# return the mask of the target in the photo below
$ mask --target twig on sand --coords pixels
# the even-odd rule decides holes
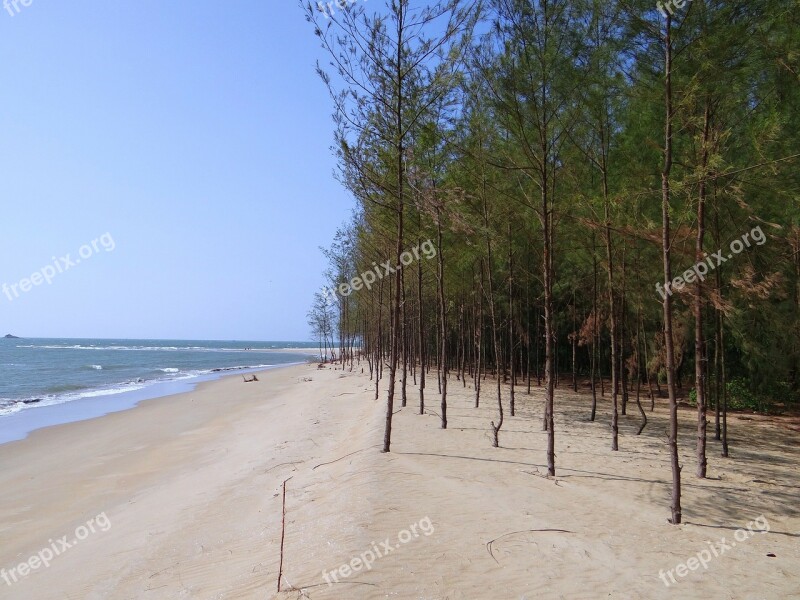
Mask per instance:
[[[303,586],[299,588],[291,585],[286,591],[294,591],[299,592],[298,598],[312,598],[308,592],[309,589],[317,587],[337,585],[345,585],[349,584],[356,585],[365,585],[375,587],[379,587],[377,584],[357,581],[344,581],[340,582],[336,581],[325,584],[322,583]]]
[[[286,502],[286,483],[291,477],[283,481],[283,490],[282,513],[282,525],[280,549],[280,555],[279,570],[277,582],[277,592],[280,593],[281,589],[282,568],[283,564],[284,552],[285,526]]]
[[[278,468],[278,467],[291,464],[292,465],[302,464],[300,463],[302,462],[290,461],[289,462],[285,462],[275,465],[264,471],[265,474],[269,472],[274,469]]]
[[[376,444],[367,448],[355,451],[337,459],[336,460],[319,464],[312,468],[312,470],[316,470],[318,467],[327,465],[332,464],[360,452],[373,448],[380,446]]]
[[[498,565],[501,564],[497,560],[492,551],[492,544],[502,538],[513,535],[521,533],[536,532],[553,532],[568,533],[572,534],[576,532],[572,531],[559,529],[528,529],[530,530],[525,530],[510,532],[502,535],[486,543],[487,550],[492,558],[493,558]]]
[[[180,564],[180,560],[172,565],[154,573],[147,578],[151,579],[156,576]]]

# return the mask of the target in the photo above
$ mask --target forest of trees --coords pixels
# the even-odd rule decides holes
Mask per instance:
[[[558,389],[586,392],[586,417],[609,425],[609,448],[619,449],[619,415],[638,414],[645,428],[648,410],[660,402],[669,409],[668,450],[672,467],[671,523],[681,523],[678,400],[696,405],[696,463],[684,472],[705,478],[708,459],[727,454],[727,409],[775,410],[797,401],[800,390],[800,23],[794,3],[784,0],[694,0],[678,5],[647,0],[443,0],[433,3],[389,0],[380,8],[372,2],[342,2],[342,9],[328,14],[309,2],[303,6],[324,50],[318,71],[331,93],[339,178],[358,205],[327,251],[326,291],[318,293],[308,317],[313,329],[343,364],[366,364],[377,397],[386,398],[385,453],[391,450],[392,412],[409,403],[421,414],[434,397],[442,429],[447,427],[447,385],[471,386],[475,404],[496,407],[497,417],[486,425],[496,447],[502,443],[504,419],[515,416],[515,396],[536,386],[543,391],[548,473],[556,474],[554,415],[559,409]],[[436,255],[407,252],[429,241]]]

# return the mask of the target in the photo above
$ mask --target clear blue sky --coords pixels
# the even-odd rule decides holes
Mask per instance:
[[[318,247],[329,245],[338,226],[348,218],[354,202],[333,178],[331,102],[313,67],[317,59],[328,62],[300,8],[293,0],[161,0],[60,2],[35,0],[13,17],[0,5],[0,200],[0,284],[15,284],[68,253],[74,261],[80,248],[108,231],[116,245],[112,252],[101,251],[29,291],[0,295],[0,332],[30,337],[90,337],[305,340],[310,338],[305,316],[326,265]]]

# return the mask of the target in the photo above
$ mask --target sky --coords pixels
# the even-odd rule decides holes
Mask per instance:
[[[51,0],[23,0],[30,6],[0,8],[0,253],[0,332],[26,337],[133,338],[243,340],[310,340],[306,316],[314,292],[322,287],[326,263],[319,247],[329,245],[338,227],[349,218],[355,202],[334,178],[332,103],[315,69],[316,61],[328,62],[300,7],[292,0],[163,0],[55,2]]]

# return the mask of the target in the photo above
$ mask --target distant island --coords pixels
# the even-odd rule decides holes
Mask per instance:
[[[17,336],[15,336],[11,334],[8,334],[4,336],[7,339],[21,339]]]

